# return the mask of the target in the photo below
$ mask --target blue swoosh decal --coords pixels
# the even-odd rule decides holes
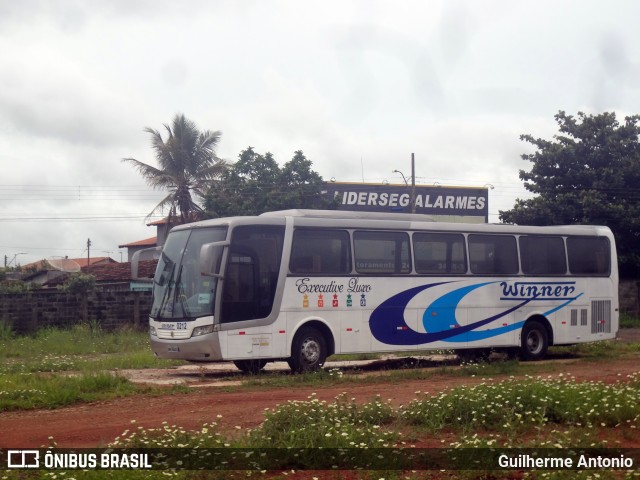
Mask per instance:
[[[490,284],[500,283],[496,281],[494,282],[488,282],[457,289],[444,295],[436,300],[428,307],[423,316],[423,324],[426,331],[441,331],[453,328],[461,328],[456,318],[455,313],[459,303],[466,295],[472,291]],[[519,328],[521,324],[515,326],[512,324],[482,331],[469,331],[464,334],[458,334],[443,340],[449,342],[463,342],[480,340],[499,335],[513,330]]]
[[[529,303],[533,299],[526,299],[520,303],[500,313],[465,326],[460,326],[453,317],[453,322],[444,325],[445,321],[452,321],[451,315],[443,321],[437,321],[439,330],[422,333],[411,329],[404,320],[404,312],[409,301],[424,290],[453,282],[440,282],[412,288],[392,296],[377,307],[370,316],[370,329],[375,339],[383,343],[393,345],[418,345],[452,338],[471,331],[507,315]],[[455,312],[453,306],[458,304],[461,299],[472,290],[488,284],[488,283],[465,287],[445,295],[434,302],[429,308],[433,309],[435,303],[441,308],[445,306]],[[428,308],[427,312],[434,312]],[[472,332],[482,334],[486,332]],[[509,326],[513,329],[517,327]]]
[[[483,331],[477,332],[473,331],[467,333],[466,341],[470,342],[472,341],[481,340],[495,336],[521,328],[526,321],[522,320],[513,324]],[[565,307],[583,295],[583,292],[575,297],[543,313],[545,317]],[[454,337],[448,340],[452,342],[457,341],[465,341],[461,339],[459,340]]]
[[[435,300],[427,309],[423,315],[423,324],[426,331],[440,331],[452,328],[456,328],[460,327],[455,317],[455,313],[459,303],[467,294],[476,289],[496,282],[487,282],[457,289],[442,296]]]
[[[579,298],[584,294],[584,292],[579,294],[576,297],[572,298],[558,306],[553,308],[550,310],[544,313],[545,316],[555,312],[559,310],[568,305]]]

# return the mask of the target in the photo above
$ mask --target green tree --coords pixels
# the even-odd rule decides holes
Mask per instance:
[[[561,111],[554,116],[561,132],[549,140],[522,134],[521,139],[533,145],[536,149],[534,153],[521,155],[523,159],[533,164],[530,171],[520,170],[520,177],[524,182],[524,188],[537,195],[529,200],[517,199],[513,209],[500,212],[500,220],[509,223],[539,225],[566,224],[593,224],[609,226],[615,233],[621,273],[626,276],[638,276],[640,272],[640,251],[637,246],[640,235],[640,128],[638,124],[640,116],[625,117],[623,125],[617,121],[615,113],[606,112],[598,115],[589,115],[579,112],[576,118]]]
[[[193,199],[192,194],[202,198],[213,180],[221,175],[226,170],[226,163],[217,157],[215,150],[222,133],[218,131],[199,131],[196,125],[182,114],[176,114],[171,125],[163,124],[168,138],[163,139],[161,133],[154,129],[147,127],[143,130],[151,135],[151,142],[159,168],[132,158],[126,158],[122,160],[133,165],[153,188],[168,190],[168,194],[151,212],[149,216],[165,208],[169,209],[168,215],[170,223],[178,219],[180,224],[199,218],[204,211]]]
[[[297,208],[331,209],[337,205],[323,196],[324,181],[318,173],[312,170],[312,162],[306,158],[302,151],[296,151],[292,159],[280,168],[271,153],[261,154],[255,152],[251,146],[240,153],[238,161],[230,167],[212,187],[206,195],[205,206],[208,217],[218,217],[240,215],[257,215],[267,211]]]
[[[326,208],[331,209],[336,208],[337,203],[328,201],[322,194],[322,190],[325,182],[319,174],[311,169],[313,163],[306,158],[302,151],[298,150],[294,154],[293,158],[282,167],[280,178],[280,184],[285,188],[282,192],[281,199],[282,208],[300,208],[305,209]]]

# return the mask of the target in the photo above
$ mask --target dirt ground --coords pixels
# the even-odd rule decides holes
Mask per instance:
[[[188,429],[198,428],[204,423],[215,421],[225,430],[253,428],[263,422],[263,410],[291,400],[305,400],[314,392],[319,399],[330,401],[343,392],[350,398],[365,402],[380,394],[383,400],[389,399],[395,408],[416,398],[416,392],[438,392],[451,387],[484,381],[480,374],[476,378],[452,375],[441,368],[443,364],[456,365],[453,359],[441,358],[425,362],[420,368],[433,369],[433,375],[424,380],[382,383],[377,378],[375,382],[352,385],[348,382],[349,375],[376,375],[395,364],[391,361],[380,361],[366,367],[354,362],[339,367],[344,371],[341,384],[333,387],[288,389],[278,388],[229,391],[225,388],[243,381],[246,377],[239,376],[233,366],[215,366],[204,368],[192,365],[187,368],[136,372],[120,371],[135,381],[165,384],[180,382],[197,388],[188,394],[176,394],[156,396],[138,396],[80,405],[59,409],[0,413],[0,448],[33,448],[49,445],[51,436],[59,447],[101,447],[112,441],[125,430],[133,428],[131,422],[135,419],[135,427],[154,428],[160,427],[164,421]],[[576,358],[551,358],[543,362],[551,366],[552,374],[572,375],[578,381],[601,381],[609,383],[624,379],[626,375],[640,371],[640,365],[637,358],[603,360],[598,363]],[[621,330],[620,342],[640,342],[640,329]],[[276,364],[268,368],[277,369],[285,366]],[[326,368],[338,368],[336,364]]]

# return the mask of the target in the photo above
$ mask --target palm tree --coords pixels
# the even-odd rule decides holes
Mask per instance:
[[[164,140],[158,130],[147,127],[143,130],[152,135],[151,142],[159,168],[147,164],[133,158],[124,158],[123,161],[130,163],[140,172],[150,186],[157,189],[164,189],[169,191],[168,195],[150,212],[149,217],[158,211],[164,211],[164,207],[169,207],[168,223],[174,223],[179,214],[179,223],[195,220],[203,214],[203,209],[194,201],[191,194],[203,197],[212,180],[220,175],[227,167],[227,163],[216,156],[215,149],[221,137],[221,131],[199,131],[194,122],[187,120],[183,114],[176,114],[171,125],[163,124],[169,136]]]

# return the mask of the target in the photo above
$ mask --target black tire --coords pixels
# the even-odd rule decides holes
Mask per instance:
[[[456,350],[456,353],[460,359],[463,363],[472,362],[484,362],[488,361],[491,354],[491,350],[484,348],[474,348],[470,349],[464,349]]]
[[[293,373],[301,373],[317,371],[324,365],[327,355],[326,341],[323,335],[316,329],[312,327],[302,327],[296,334],[292,343],[292,349],[291,356],[287,361]]]
[[[263,369],[267,362],[266,360],[252,359],[250,360],[239,360],[233,361],[234,365],[240,370],[245,373],[253,374],[257,374]]]
[[[549,338],[548,333],[544,325],[537,321],[529,321],[524,326],[521,333],[521,341],[520,356],[522,360],[527,360],[532,361],[539,360],[545,357],[549,344]]]

